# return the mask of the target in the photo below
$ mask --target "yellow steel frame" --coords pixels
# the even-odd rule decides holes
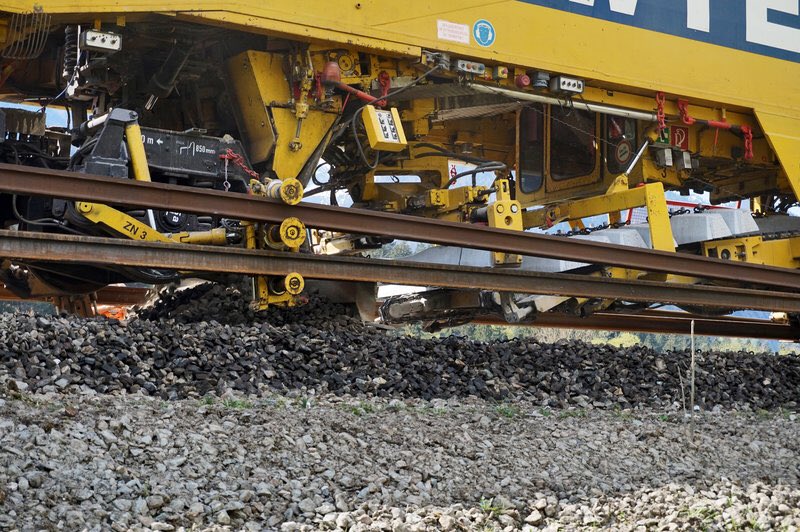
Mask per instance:
[[[495,181],[496,195],[496,201],[492,203],[488,206],[488,223],[490,227],[500,228],[509,230],[520,231],[524,230],[523,223],[523,212],[520,202],[512,199],[509,181],[505,179],[498,179]],[[522,256],[514,254],[509,254],[502,252],[492,252],[494,266],[508,265],[517,266],[522,263]]]
[[[226,232],[224,228],[216,228],[209,231],[183,232],[165,235],[134,218],[118,210],[103,204],[84,202],[77,202],[76,207],[79,213],[92,222],[103,225],[130,239],[153,242],[217,245],[227,245]]]
[[[118,210],[103,204],[84,202],[77,202],[76,207],[79,213],[92,222],[105,226],[130,239],[153,242],[217,245],[227,245],[226,231],[223,227],[201,232],[185,232],[168,235],[163,234],[134,218]],[[270,305],[280,305],[293,306],[299,303],[297,296],[304,290],[304,281],[301,275],[292,272],[282,280],[284,291],[279,294],[273,293],[270,287],[270,278],[263,276],[255,276],[254,281],[255,300],[252,305],[258,310],[264,310]],[[246,225],[247,247],[256,248],[255,225]]]
[[[228,60],[227,67],[234,93],[239,107],[238,119],[245,134],[252,162],[262,162],[272,155],[272,170],[279,179],[284,180],[296,178],[330,130],[338,112],[338,97],[329,111],[312,108],[304,101],[310,86],[303,85],[300,90],[302,97],[296,102],[284,71],[283,55],[250,50]],[[306,68],[313,74],[313,65],[307,64]],[[293,107],[286,106],[288,102],[295,102]]]
[[[434,6],[426,0],[406,0],[403,11],[413,16],[398,16],[395,4],[338,0],[306,0],[303,4],[256,0],[238,0],[222,3],[217,0],[175,0],[167,7],[157,0],[136,0],[125,3],[124,11],[116,0],[42,0],[36,1],[0,0],[0,11],[25,12],[37,8],[54,15],[91,13],[96,18],[116,23],[118,15],[133,17],[144,14],[158,14],[306,41],[348,44],[352,47],[418,57],[423,49],[443,51],[509,67],[536,67],[553,72],[562,72],[598,81],[611,90],[624,86],[685,96],[699,101],[714,102],[800,118],[800,95],[784,80],[800,78],[800,64],[713,45],[510,0],[442,0]],[[467,44],[438,39],[436,21],[441,20],[472,26],[475,21],[489,17],[495,29],[497,38],[492,46],[484,48],[471,41]],[[653,69],[652,50],[658,50],[660,68]]]
[[[764,111],[757,111],[756,115],[763,129],[766,133],[771,146],[780,160],[786,178],[796,198],[800,199],[800,129],[798,121],[785,115]]]
[[[663,184],[659,182],[646,184],[632,189],[627,189],[627,176],[620,176],[606,195],[566,202],[541,209],[526,211],[523,215],[523,227],[548,227],[563,221],[573,221],[592,216],[607,214],[611,216],[627,209],[639,207],[646,207],[648,214],[650,232],[653,249],[668,251],[675,251],[674,241],[671,228],[668,209],[665,198]]]
[[[794,237],[764,241],[761,236],[746,237],[720,240],[703,243],[703,255],[731,260],[787,268],[800,268],[800,237]]]
[[[140,181],[151,182],[151,177],[147,161],[145,149],[142,140],[142,136],[141,129],[137,122],[133,121],[125,125],[125,133],[126,143],[128,147],[131,164],[135,180]]]
[[[678,96],[692,98],[692,115],[699,119],[726,120],[733,124],[757,125],[750,110],[782,117],[791,132],[800,130],[800,97],[782,82],[789,76],[800,77],[800,65],[774,59],[509,0],[492,4],[491,17],[497,32],[497,42],[489,49],[439,39],[435,31],[439,20],[465,24],[486,16],[487,2],[444,0],[434,12],[423,0],[411,0],[407,6],[416,16],[397,20],[393,9],[374,4],[313,0],[300,6],[242,0],[220,6],[218,0],[177,1],[168,13],[154,0],[138,0],[121,12],[116,1],[93,0],[90,6],[80,0],[43,0],[35,8],[68,19],[90,10],[97,26],[100,22],[119,23],[121,17],[141,18],[155,13],[257,33],[263,33],[313,43],[310,52],[317,70],[334,43],[349,60],[352,70],[347,82],[368,82],[352,58],[359,49],[405,57],[401,62],[369,55],[372,70],[381,69],[398,76],[415,72],[409,62],[418,61],[424,50],[439,50],[508,67],[517,75],[533,67],[554,72],[562,72],[591,79],[582,96],[585,101],[647,111],[654,110],[653,90],[664,90],[668,96],[664,110],[670,118],[679,115],[675,101]],[[280,64],[270,53],[248,51],[228,63],[242,112],[244,129],[253,139],[250,144],[254,162],[275,148],[274,169],[279,178],[295,177],[331,124],[335,114],[315,111],[304,102],[305,92],[293,108],[274,107],[270,121],[263,105],[268,102],[292,100]],[[413,134],[425,134],[428,127],[423,110],[404,113],[404,118],[414,118]],[[602,47],[612,34],[619,43],[638,43],[620,54]],[[785,142],[773,142],[773,148],[788,160],[794,157]],[[27,6],[0,0],[0,10],[25,11]],[[680,180],[671,170],[661,181],[679,187]],[[659,49],[660,69],[652,69],[651,49]],[[584,42],[594,42],[598,45],[575,47],[574,35],[581,35]],[[513,86],[513,76],[493,81],[502,85]],[[566,32],[537,31],[556,27],[570,27]],[[271,130],[271,120],[282,133],[276,147],[277,132]],[[737,65],[728,77],[723,74],[728,65]],[[603,69],[596,67],[598,55],[603,58]],[[796,173],[789,160],[789,178]],[[771,141],[774,130],[764,126]],[[302,124],[306,140],[297,134]],[[519,27],[529,27],[531,32],[518,32]],[[252,82],[241,81],[257,74]],[[759,153],[758,161],[769,162]]]
[[[319,70],[320,49],[346,49],[348,55],[366,50],[372,74],[384,69],[394,77],[424,70],[424,64],[413,66],[429,50],[446,52],[458,57],[486,62],[488,67],[503,66],[514,74],[505,79],[485,81],[512,88],[515,76],[534,68],[591,80],[582,97],[585,101],[650,112],[656,108],[652,95],[658,90],[668,94],[664,109],[671,123],[678,124],[677,97],[691,98],[693,117],[761,127],[783,170],[776,171],[778,186],[800,197],[800,93],[786,79],[800,79],[800,64],[585,17],[511,0],[442,0],[434,6],[427,0],[406,0],[403,11],[411,15],[399,17],[394,3],[311,0],[300,3],[257,0],[175,0],[167,7],[155,0],[133,0],[122,6],[114,0],[0,0],[0,12],[26,12],[35,8],[55,16],[56,21],[86,20],[86,13],[98,22],[120,22],[120,17],[140,18],[161,16],[311,43],[306,72]],[[306,99],[311,77],[306,76],[297,102],[288,85],[279,54],[250,50],[228,61],[229,73],[242,116],[240,121],[255,162],[273,156],[273,170],[279,179],[295,179],[321,142],[325,142],[338,111],[339,99],[331,110],[313,109]],[[498,180],[497,200],[489,206],[489,225],[515,230],[544,226],[562,220],[580,226],[582,218],[606,213],[615,222],[623,209],[647,207],[653,249],[675,251],[664,194],[664,185],[681,186],[681,177],[676,171],[662,172],[645,158],[642,173],[654,181],[629,190],[627,176],[618,178],[604,196],[575,199],[523,214],[519,201],[511,200],[507,180]],[[363,200],[383,204],[390,210],[404,210],[409,196],[426,192],[425,205],[437,216],[453,217],[477,196],[478,189],[445,190],[441,160],[435,164],[440,184],[434,185],[428,177],[424,184],[375,185],[373,172],[364,179]],[[737,259],[798,268],[799,239],[765,241],[755,237],[703,244],[705,253],[730,246]],[[105,205],[78,203],[85,215],[127,236],[148,240],[174,240]],[[484,140],[492,134],[482,127],[480,134],[458,131],[459,125],[433,125],[427,120],[434,109],[432,100],[421,100],[402,112],[403,120],[410,120],[409,135],[446,137],[455,129],[459,138]],[[498,38],[490,48],[441,40],[437,33],[438,20],[471,26],[474,22],[490,16]],[[125,128],[135,179],[146,181],[150,178],[137,124]],[[298,279],[287,277],[285,294],[270,294],[268,279],[258,276],[255,290],[262,306],[279,300],[290,305]],[[715,146],[709,146],[709,133],[692,126],[694,150],[713,157]],[[756,140],[756,163],[768,169],[773,161],[764,141]],[[263,228],[246,224],[247,247],[259,247],[257,234],[263,238]],[[348,83],[369,83],[358,65],[342,78]],[[411,160],[404,163],[404,170],[434,170],[432,163]],[[519,263],[519,257],[495,253],[495,265]],[[636,276],[641,272],[609,268],[608,276]],[[738,141],[733,137],[723,137],[722,146],[727,149]],[[653,67],[653,50],[658,50],[658,68]]]

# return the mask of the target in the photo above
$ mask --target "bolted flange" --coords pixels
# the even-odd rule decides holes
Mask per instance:
[[[280,197],[285,204],[294,205],[301,201],[303,197],[304,191],[302,184],[296,179],[290,178],[282,181],[282,185],[280,191]]]
[[[290,248],[298,248],[306,241],[306,226],[297,218],[291,217],[284,220],[281,224],[279,230],[280,239],[283,244]]]
[[[287,275],[284,279],[284,284],[287,292],[292,295],[299,295],[303,291],[304,287],[304,278],[298,273],[293,272]]]

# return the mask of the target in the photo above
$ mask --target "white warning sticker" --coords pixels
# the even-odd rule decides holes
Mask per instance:
[[[443,20],[437,20],[437,34],[439,40],[445,40],[465,44],[470,44],[470,29],[468,25],[464,24],[455,23]]]

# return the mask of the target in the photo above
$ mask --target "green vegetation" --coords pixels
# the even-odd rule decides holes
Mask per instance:
[[[313,404],[311,398],[304,396],[297,400],[297,406],[301,408],[302,409],[307,409],[311,408]]]
[[[629,411],[625,411],[618,406],[615,406],[612,412],[614,415],[616,417],[623,420],[628,420],[633,418],[632,413]]]
[[[564,410],[559,413],[558,416],[559,419],[573,418],[583,418],[587,417],[587,411],[584,409],[570,409],[568,410]]]
[[[487,516],[493,517],[501,514],[505,509],[500,505],[495,505],[494,498],[487,499],[484,497],[482,497],[479,502],[479,506],[480,510],[484,512]]]
[[[253,405],[250,401],[238,399],[227,399],[222,402],[224,407],[232,409],[247,409],[252,408]]]
[[[357,404],[344,404],[340,407],[347,412],[357,416],[361,416],[374,413],[376,411],[376,407],[368,402],[362,401]]]
[[[691,525],[695,526],[699,530],[709,530],[721,520],[721,515],[720,511],[714,508],[706,507],[693,507],[691,508],[682,510],[680,513],[686,517],[691,521]]]
[[[509,418],[513,418],[519,416],[521,412],[518,406],[507,404],[499,404],[495,409],[498,414],[504,417]]]

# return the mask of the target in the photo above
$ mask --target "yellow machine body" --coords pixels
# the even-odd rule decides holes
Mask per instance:
[[[579,230],[588,218],[605,214],[610,225],[622,223],[621,211],[644,207],[649,218],[651,247],[676,252],[664,191],[708,191],[711,203],[750,200],[751,209],[763,215],[781,213],[800,199],[800,73],[800,28],[780,22],[799,13],[783,11],[766,0],[736,1],[724,14],[710,1],[486,0],[409,0],[401,5],[377,1],[309,0],[305,2],[191,0],[139,0],[123,5],[111,0],[0,0],[0,98],[17,102],[28,95],[65,97],[80,106],[79,119],[101,116],[120,102],[136,101],[141,125],[177,132],[200,131],[240,139],[246,153],[225,156],[225,188],[234,162],[250,175],[244,191],[298,203],[311,182],[324,190],[345,191],[359,207],[521,231],[565,222]],[[782,267],[797,268],[795,236],[781,238],[745,237],[701,244],[690,252]],[[243,220],[235,229],[243,235],[237,246],[303,251],[306,226],[290,217],[284,225],[271,227]],[[120,50],[89,48],[87,64],[58,63],[72,47],[55,41],[63,27],[107,32],[122,42]],[[164,168],[149,160],[138,123],[126,125],[131,177],[140,181],[182,179],[181,168]],[[305,283],[296,277],[274,280],[258,277],[253,288],[261,305],[293,302]],[[90,219],[121,233],[130,215],[96,204]],[[359,235],[334,235],[328,248],[343,252],[359,252]],[[492,255],[493,267],[518,267],[523,259],[497,249]],[[224,234],[187,231],[186,241],[226,244]],[[143,71],[132,71],[126,53],[145,61],[169,54]],[[142,219],[134,222],[149,240],[177,240],[164,230],[151,234]],[[606,267],[603,275],[624,278],[646,277],[642,272]],[[493,186],[479,185],[473,175],[495,172]],[[317,171],[326,163],[331,166],[328,183],[318,183]],[[697,282],[675,274],[670,282]],[[592,303],[593,308],[607,308],[609,301]],[[92,64],[93,53],[109,61]],[[102,160],[114,173],[123,171]]]

